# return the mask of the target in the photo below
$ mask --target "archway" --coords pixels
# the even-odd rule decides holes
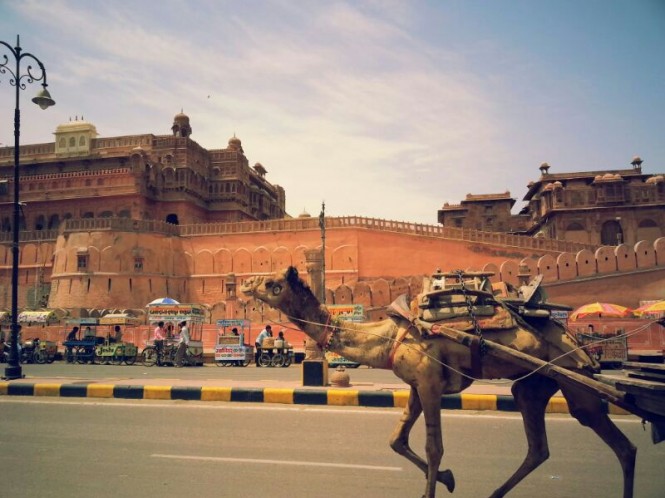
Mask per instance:
[[[613,246],[621,244],[624,240],[623,233],[621,226],[619,222],[615,220],[610,220],[603,223],[601,230],[601,245]]]

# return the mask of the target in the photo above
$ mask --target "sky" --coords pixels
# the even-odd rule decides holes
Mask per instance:
[[[268,181],[285,188],[287,213],[318,215],[324,201],[327,216],[359,216],[437,225],[437,212],[445,203],[458,204],[466,195],[510,192],[517,202],[512,212],[519,212],[529,182],[540,178],[539,166],[546,161],[552,173],[630,168],[632,157],[640,155],[644,173],[665,173],[665,0],[359,0],[355,1],[291,0],[159,0],[0,0],[0,39],[14,46],[18,34],[23,52],[33,53],[45,65],[50,93],[57,104],[44,112],[29,101],[42,87],[35,81],[20,92],[21,144],[52,142],[56,126],[77,118],[94,123],[101,137],[141,134],[169,135],[174,116],[182,110],[191,118],[192,139],[207,149],[223,149],[234,135],[240,138],[250,165],[259,162],[266,168]],[[13,145],[15,93],[7,74],[0,74],[0,146]],[[0,62],[8,51],[0,46]]]

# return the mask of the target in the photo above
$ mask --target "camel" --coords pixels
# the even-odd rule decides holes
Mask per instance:
[[[522,416],[528,447],[524,460],[515,472],[491,494],[491,498],[503,497],[549,457],[545,420],[545,412],[549,399],[560,389],[568,404],[570,414],[584,426],[590,427],[616,454],[623,472],[623,498],[632,498],[636,448],[608,417],[600,399],[572,385],[528,370],[516,364],[487,355],[483,356],[480,374],[469,347],[442,337],[423,335],[407,318],[393,317],[377,322],[354,323],[337,321],[319,301],[293,266],[272,276],[258,276],[250,278],[239,287],[242,293],[262,301],[285,314],[291,321],[324,349],[335,352],[346,358],[374,368],[391,368],[396,376],[410,386],[410,393],[406,407],[390,438],[390,447],[426,473],[426,484],[423,498],[435,498],[437,481],[443,483],[449,492],[454,492],[455,480],[451,469],[439,470],[443,454],[441,415],[441,395],[461,392],[476,379],[513,379],[512,392],[516,405]],[[501,344],[587,376],[599,366],[564,332],[556,321],[548,320],[536,332],[522,320],[520,326],[510,329],[483,332],[485,340]],[[425,418],[426,430],[425,460],[409,447],[409,433],[422,412]]]

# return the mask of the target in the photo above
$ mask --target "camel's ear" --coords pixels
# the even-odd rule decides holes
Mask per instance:
[[[298,272],[296,268],[292,266],[290,266],[287,270],[285,275],[287,282],[293,283],[297,281],[298,281],[299,277]]]

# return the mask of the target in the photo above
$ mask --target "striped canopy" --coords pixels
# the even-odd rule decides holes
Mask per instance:
[[[647,315],[660,315],[665,313],[665,300],[664,300],[644,305],[634,310],[634,314],[641,317]]]
[[[632,312],[631,309],[623,306],[611,303],[604,303],[596,302],[583,305],[574,311],[570,316],[570,320],[575,320],[587,317],[591,317],[595,316],[600,317],[609,317],[618,318],[630,316]]]

